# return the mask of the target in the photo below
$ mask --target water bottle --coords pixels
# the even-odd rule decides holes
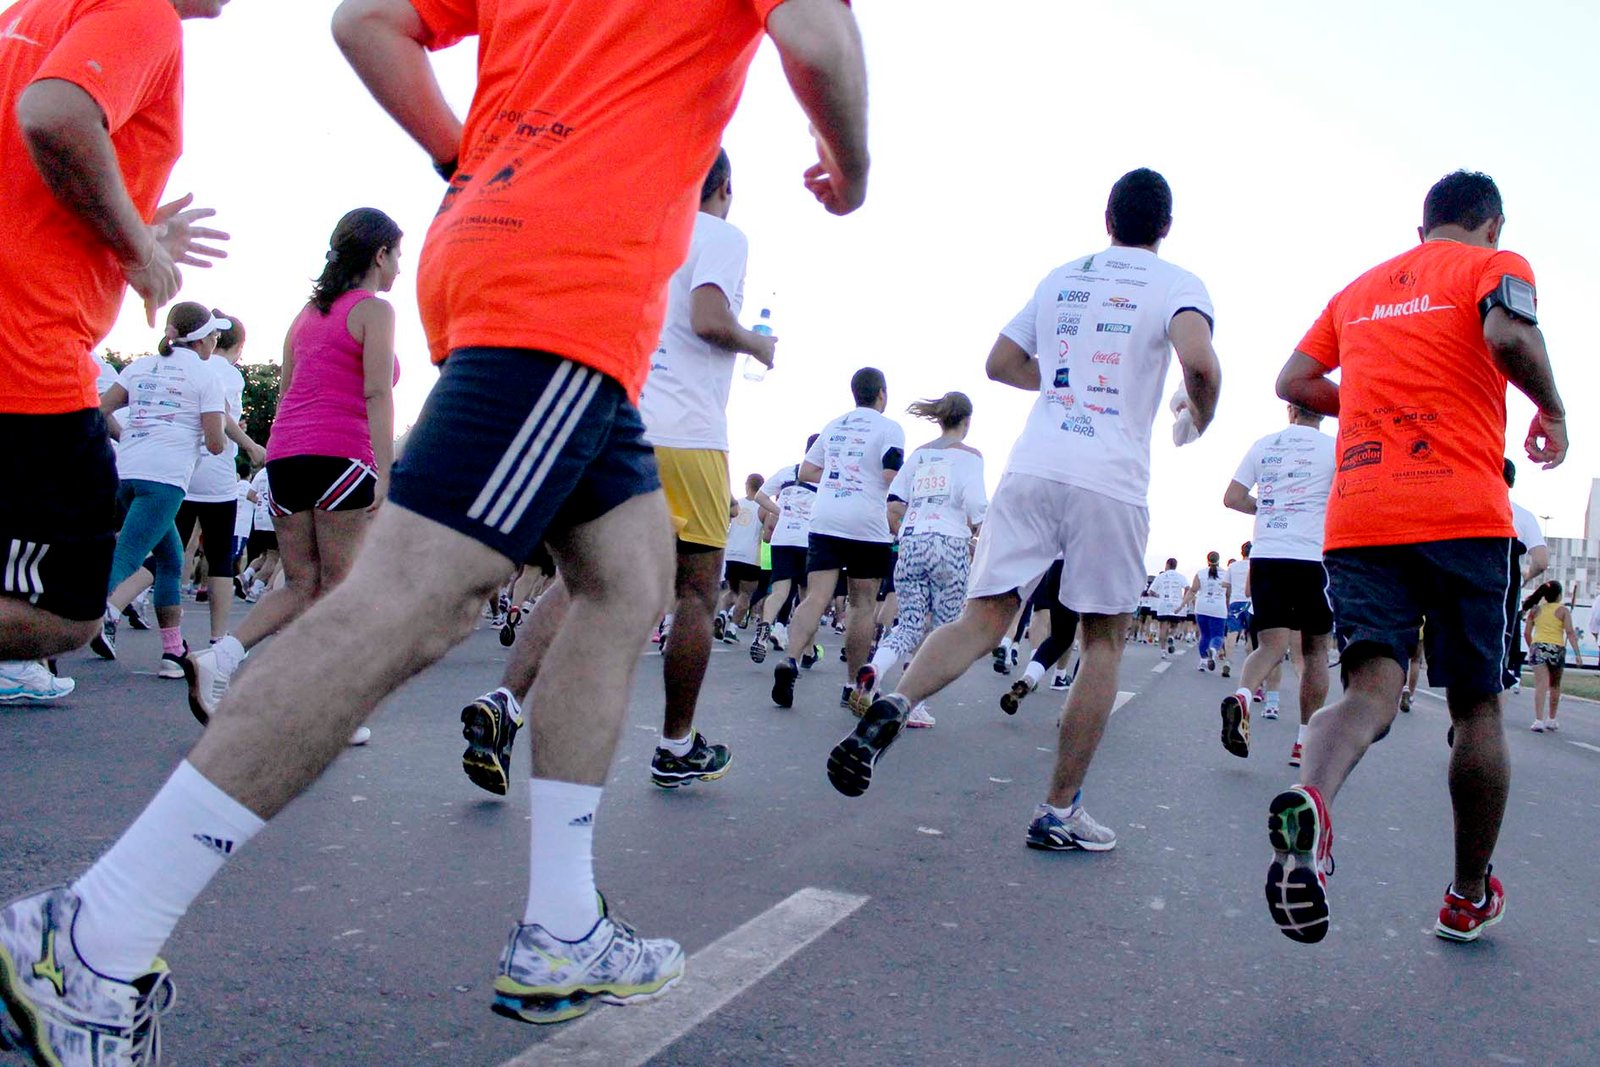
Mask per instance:
[[[769,368],[762,362],[751,355],[747,354],[743,374],[747,380],[758,382],[764,380]],[[752,332],[765,336],[773,336],[774,332],[771,326],[771,308],[762,308],[756,325],[752,327]]]

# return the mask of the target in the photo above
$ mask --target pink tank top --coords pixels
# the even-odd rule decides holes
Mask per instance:
[[[358,460],[372,466],[374,459],[365,395],[362,346],[351,334],[346,322],[354,305],[375,295],[366,290],[354,290],[337,297],[326,316],[310,305],[303,309],[291,327],[289,341],[293,356],[294,368],[288,393],[281,398],[268,443],[268,460],[305,455],[315,455]],[[400,368],[396,358],[393,381],[399,380]]]

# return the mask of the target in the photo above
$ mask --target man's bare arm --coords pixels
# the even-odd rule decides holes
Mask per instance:
[[[1500,307],[1493,307],[1484,321],[1484,338],[1491,352],[1508,379],[1538,407],[1525,442],[1528,456],[1547,470],[1559,465],[1565,457],[1568,445],[1564,405],[1557,390],[1542,333],[1536,325],[1511,315]]]
[[[1328,416],[1338,417],[1340,408],[1340,398],[1338,385],[1328,379],[1328,367],[1297,349],[1281,369],[1276,382],[1276,395],[1287,401]]]
[[[1251,496],[1249,488],[1238,482],[1230,480],[1223,499],[1224,507],[1251,515],[1257,514],[1257,501]]]
[[[839,0],[787,0],[768,15],[767,31],[778,50],[790,88],[812,125],[820,161],[805,172],[805,185],[831,213],[842,215],[852,212],[865,201],[870,163],[867,145],[867,93],[866,66],[859,30],[850,8]]]
[[[1190,401],[1190,414],[1196,429],[1203,433],[1213,420],[1220,394],[1221,378],[1220,362],[1213,348],[1211,323],[1198,311],[1184,310],[1174,316],[1168,328],[1168,334],[1183,373],[1185,388]]]
[[[986,374],[992,380],[1027,391],[1037,392],[1041,387],[1041,374],[1038,360],[1005,335],[999,335],[996,340],[986,360]]]
[[[462,124],[446,101],[427,54],[428,30],[409,0],[343,0],[333,15],[332,34],[342,53],[375,99],[426,152],[437,166],[456,162],[462,138]]]

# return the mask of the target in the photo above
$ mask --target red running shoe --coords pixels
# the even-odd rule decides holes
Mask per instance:
[[[1269,868],[1265,890],[1270,915],[1285,936],[1303,943],[1317,943],[1326,936],[1330,923],[1325,880],[1333,872],[1331,820],[1318,790],[1299,784],[1278,794],[1269,805],[1269,836],[1275,855]]]
[[[1290,766],[1295,767],[1300,767],[1302,763],[1303,751],[1303,744],[1298,741],[1294,743],[1291,754],[1288,761]]]
[[[1487,891],[1485,901],[1479,906],[1456,894],[1452,888],[1447,890],[1434,931],[1439,938],[1459,942],[1476,941],[1486,928],[1497,923],[1503,918],[1505,907],[1505,892],[1499,879],[1493,875],[1491,865],[1486,879]]]

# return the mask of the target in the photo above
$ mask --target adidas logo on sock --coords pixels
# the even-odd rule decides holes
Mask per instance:
[[[230,856],[235,846],[235,842],[203,834],[194,834],[193,839],[225,858]]]
[[[587,813],[572,820],[568,825],[574,827],[581,827],[592,826],[594,819],[593,813]]]

